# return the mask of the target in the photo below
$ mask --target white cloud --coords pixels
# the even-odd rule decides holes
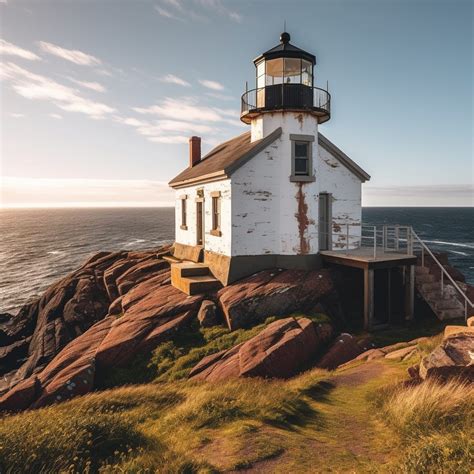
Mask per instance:
[[[186,21],[188,20],[210,22],[209,14],[217,14],[228,18],[239,23],[242,21],[242,15],[237,12],[226,7],[222,0],[197,0],[189,1],[184,4],[183,0],[161,0],[160,4],[153,7],[163,17],[180,21]],[[201,13],[198,13],[195,9],[191,8],[192,2]]]
[[[13,118],[24,118],[25,116],[24,114],[20,113],[12,113],[9,115]]]
[[[45,52],[61,58],[74,63],[78,65],[93,66],[97,66],[101,64],[101,60],[96,57],[78,50],[72,50],[66,49],[48,42],[40,41],[39,44],[40,48]]]
[[[140,120],[133,117],[125,117],[115,116],[114,119],[118,122],[135,128],[137,133],[145,137],[151,142],[171,144],[183,143],[187,143],[190,135],[195,134],[211,134],[216,131],[216,127],[200,123],[166,119],[150,121]],[[188,135],[181,135],[186,132]]]
[[[42,60],[39,56],[32,52],[19,47],[0,38],[0,55],[11,56],[16,56],[24,59],[36,61],[34,60]]]
[[[148,114],[176,120],[191,121],[218,122],[222,118],[217,110],[206,106],[199,105],[195,99],[189,98],[180,99],[166,98],[159,104],[146,107],[138,107],[134,108],[135,111],[142,114]]]
[[[166,18],[175,20],[182,21],[183,19],[172,13],[170,11],[163,8],[157,5],[155,5],[154,8],[160,15]]]
[[[64,118],[59,114],[55,113],[50,113],[49,116],[50,117],[54,119],[61,120]]]
[[[228,101],[235,100],[235,97],[228,95],[219,93],[211,92],[206,92],[206,95],[215,99]]]
[[[69,111],[81,112],[95,119],[100,118],[115,111],[115,109],[105,104],[93,101],[84,97],[75,89],[63,85],[49,78],[31,72],[13,63],[6,63],[1,71],[1,75],[10,81],[15,92],[23,97],[33,100],[45,100],[53,102],[56,106],[64,110]]]
[[[220,83],[216,81],[208,80],[199,80],[199,83],[205,87],[213,90],[220,91],[224,90],[224,86]]]
[[[239,23],[242,21],[242,15],[235,11],[230,9],[225,6],[222,0],[194,0],[196,4],[200,5],[210,10],[218,13],[223,16],[226,16],[232,20]]]
[[[191,84],[185,80],[175,75],[172,74],[168,74],[160,78],[162,82],[174,84],[186,87],[190,87]]]
[[[98,92],[105,92],[106,88],[101,84],[97,82],[92,82],[82,81],[69,77],[68,79],[74,83],[82,87]]]
[[[384,186],[379,186],[367,184],[363,186],[363,205],[366,206],[455,206],[474,206],[474,186],[471,184],[465,184],[453,185],[441,184],[409,186],[392,185]]]
[[[2,181],[2,186],[0,196],[0,207],[106,207],[129,206],[133,207],[142,206],[172,206],[174,202],[174,193],[168,186],[166,182],[149,180],[79,179],[52,179],[4,177]]]
[[[178,135],[172,136],[174,135],[164,135],[162,136],[153,136],[148,138],[149,141],[157,143],[170,144],[179,144],[188,143],[190,137]]]

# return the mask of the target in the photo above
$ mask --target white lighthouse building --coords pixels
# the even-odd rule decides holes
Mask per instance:
[[[361,185],[371,177],[336,146],[319,132],[319,125],[330,119],[331,98],[328,91],[315,86],[315,56],[292,45],[289,33],[282,33],[279,44],[254,60],[256,71],[255,88],[244,93],[242,99],[241,120],[250,126],[250,130],[216,147],[203,158],[200,153],[200,137],[190,138],[190,166],[168,183],[176,192],[176,219],[175,258],[201,261],[220,282],[225,285],[262,269],[275,268],[314,269],[321,265],[319,251],[351,248],[350,239],[359,240],[361,221]],[[346,234],[347,223],[351,226],[350,238]]]

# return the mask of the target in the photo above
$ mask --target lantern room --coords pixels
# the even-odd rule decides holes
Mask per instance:
[[[291,44],[289,34],[285,32],[280,35],[280,44],[259,56],[254,61],[256,72],[255,88],[245,92],[242,96],[241,120],[246,123],[250,123],[252,119],[267,111],[287,110],[296,111],[306,111],[318,117],[318,122],[322,123],[330,119],[330,96],[327,90],[321,89],[314,86],[314,67],[316,63],[315,56]]]

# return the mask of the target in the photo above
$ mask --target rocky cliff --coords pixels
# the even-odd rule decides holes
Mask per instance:
[[[340,310],[334,275],[330,270],[305,272],[285,270],[263,271],[214,293],[189,297],[170,285],[170,265],[162,258],[171,249],[162,248],[155,251],[100,253],[88,260],[81,268],[49,288],[40,299],[24,306],[16,316],[3,315],[0,324],[0,366],[3,379],[0,385],[0,409],[15,410],[43,406],[89,392],[95,388],[99,380],[112,368],[124,366],[138,354],[148,352],[171,337],[180,328],[198,317],[203,321],[210,308],[214,308],[214,320],[226,324],[233,329],[255,325],[270,315],[282,316],[297,312],[309,312],[323,308],[336,316]],[[301,349],[300,342],[316,337],[317,329],[310,326],[301,329],[301,338],[282,335],[287,352],[290,343]],[[294,367],[285,369],[285,375],[296,372],[298,364],[304,364],[314,352],[314,347],[301,351],[301,358],[295,357]],[[267,342],[259,349],[262,353],[269,348]]]

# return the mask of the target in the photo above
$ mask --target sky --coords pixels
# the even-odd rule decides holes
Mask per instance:
[[[319,129],[373,177],[363,188],[363,206],[474,206],[473,111],[473,2],[469,0],[315,0],[307,1],[251,0],[0,0],[0,112],[0,207],[137,206],[172,206],[173,194],[166,183],[188,165],[188,139],[192,134],[202,136],[204,153],[222,141],[249,130],[239,119],[241,93],[256,80],[253,58],[277,44],[285,22],[293,44],[316,55],[315,85],[324,87],[327,80],[332,97],[332,118]]]

